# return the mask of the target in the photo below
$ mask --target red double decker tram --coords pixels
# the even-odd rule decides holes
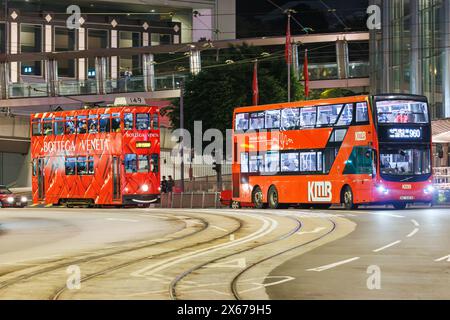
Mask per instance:
[[[147,205],[158,200],[160,196],[160,172],[159,168],[160,146],[159,113],[158,107],[139,105],[145,101],[136,97],[133,102],[123,101],[125,105],[115,105],[111,107],[70,111],[39,113],[31,116],[32,180],[33,203],[64,205],[84,204],[89,206],[100,205]]]

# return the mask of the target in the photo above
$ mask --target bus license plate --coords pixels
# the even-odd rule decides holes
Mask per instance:
[[[414,198],[414,196],[400,196],[400,200],[413,200]]]

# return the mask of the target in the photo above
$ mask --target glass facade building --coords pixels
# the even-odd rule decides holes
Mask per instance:
[[[370,4],[379,6],[381,10],[381,28],[371,30],[370,44],[371,86],[373,93],[380,93],[384,92],[422,94],[428,97],[431,109],[432,119],[450,118],[450,1],[446,0],[370,0]]]

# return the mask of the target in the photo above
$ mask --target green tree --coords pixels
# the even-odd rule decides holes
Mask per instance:
[[[287,101],[287,70],[284,58],[284,52],[265,56],[260,48],[244,45],[237,47],[232,47],[226,50],[226,53],[221,55],[218,62],[214,59],[205,59],[202,70],[199,74],[194,76],[190,75],[185,81],[184,106],[184,127],[193,133],[194,121],[202,121],[203,129],[216,128],[225,133],[226,128],[231,128],[233,111],[235,107],[252,105],[252,88],[253,66],[252,60],[258,58],[259,104],[265,104],[278,103]],[[179,99],[174,99],[171,105],[162,111],[170,118],[174,128],[179,128]],[[291,91],[292,101],[304,99],[303,87],[291,72]]]

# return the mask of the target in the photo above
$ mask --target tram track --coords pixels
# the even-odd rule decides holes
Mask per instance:
[[[210,224],[206,219],[197,217],[183,213],[183,216],[187,216],[195,220],[201,221],[202,226],[193,232],[165,240],[143,245],[136,246],[98,255],[90,256],[84,258],[67,261],[60,263],[49,262],[53,265],[31,272],[0,282],[0,292],[14,285],[34,277],[46,274],[59,269],[68,267],[69,265],[88,263],[102,259],[129,253],[154,247],[159,245],[163,245],[171,242],[183,240],[200,234],[208,229]],[[198,241],[192,244],[171,250],[162,252],[157,256],[167,255],[181,250],[186,249],[210,242],[211,241],[226,237],[242,227],[242,222],[237,219],[233,219],[238,222],[238,227],[225,234],[223,234],[213,239],[209,238],[204,241]],[[96,273],[95,275],[90,275],[84,278],[96,276],[130,265],[149,258],[150,256],[146,255],[139,259],[111,267]],[[24,271],[30,268],[21,268],[21,269],[2,274],[0,277],[14,273]],[[64,290],[59,289],[50,298],[56,298],[57,299]],[[157,257],[155,255],[150,257]]]

